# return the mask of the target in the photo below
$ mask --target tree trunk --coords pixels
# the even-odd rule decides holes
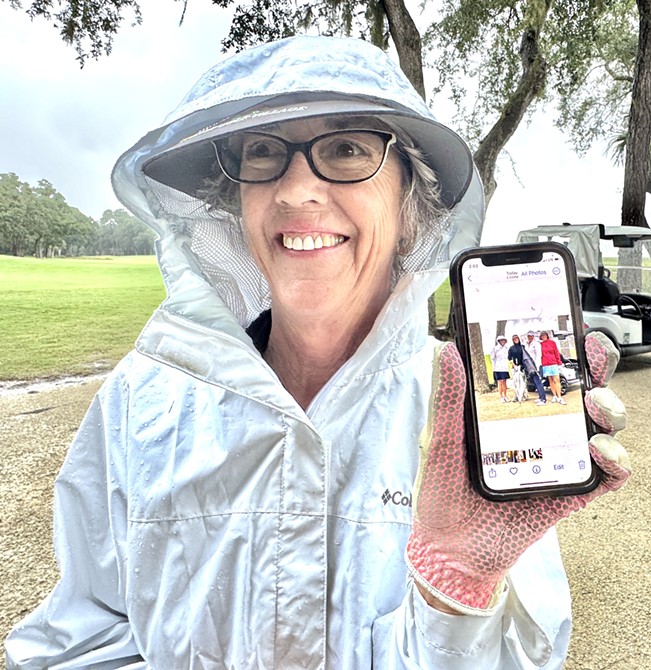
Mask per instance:
[[[491,391],[486,366],[486,362],[483,349],[480,323],[468,323],[469,334],[470,356],[471,356],[474,390],[480,393],[487,393]]]
[[[625,170],[622,200],[622,225],[645,226],[647,224],[644,214],[647,186],[649,182],[649,170],[651,150],[651,0],[636,0],[639,13],[639,25],[638,48],[635,66],[626,151]]]
[[[473,156],[484,186],[486,206],[487,207],[496,188],[495,169],[498,156],[517,129],[531,103],[544,92],[547,73],[547,65],[539,50],[539,37],[552,0],[546,0],[538,17],[537,24],[528,27],[521,38],[520,51],[522,66],[522,73],[518,86],[506,104],[498,120],[481,142]]]
[[[421,97],[426,101],[423,72],[421,36],[403,0],[382,0],[387,19],[389,30],[398,54],[400,67]],[[433,295],[428,302],[429,324],[429,334],[449,339],[450,334],[448,329],[439,331],[436,326],[436,312],[435,301]]]
[[[429,335],[436,335],[437,331],[436,314],[435,297],[433,293],[428,300],[428,331]]]
[[[506,336],[505,330],[507,321],[505,320],[498,320],[496,326],[495,339],[500,336]]]
[[[395,45],[398,54],[400,67],[420,95],[426,100],[424,84],[422,59],[421,36],[403,0],[382,0],[389,25],[389,31]]]
[[[642,246],[638,241],[633,248],[621,248],[618,255],[618,262],[617,283],[621,292],[640,292],[642,285]]]
[[[638,49],[636,58],[626,151],[625,170],[622,200],[622,225],[648,226],[644,213],[647,189],[651,180],[650,166],[651,162],[651,0],[637,0],[639,19]],[[642,288],[642,247],[638,242],[633,249],[620,249],[618,262],[622,269],[618,270],[617,282],[622,292],[639,292]]]

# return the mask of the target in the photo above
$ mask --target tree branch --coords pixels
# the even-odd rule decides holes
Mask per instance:
[[[382,0],[387,18],[390,33],[398,53],[400,66],[414,87],[422,97],[426,100],[423,75],[422,51],[420,34],[403,0]]]
[[[542,94],[545,88],[547,76],[547,65],[539,49],[539,35],[551,3],[547,2],[536,26],[531,25],[525,29],[521,38],[520,55],[522,66],[522,73],[517,87],[506,103],[500,117],[480,143],[474,155],[474,159],[483,182],[487,207],[497,186],[494,174],[498,156],[517,129],[531,103]]]
[[[633,84],[634,80],[633,76],[624,75],[615,73],[612,69],[608,63],[604,63],[603,67],[607,73],[613,80],[625,82]]]

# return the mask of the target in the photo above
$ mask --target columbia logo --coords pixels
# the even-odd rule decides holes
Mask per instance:
[[[412,496],[410,493],[409,495],[405,494],[401,491],[392,492],[387,488],[384,492],[381,497],[383,504],[386,505],[390,502],[395,505],[405,506],[412,507]]]

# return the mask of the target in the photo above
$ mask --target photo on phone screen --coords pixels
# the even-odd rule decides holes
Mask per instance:
[[[472,424],[469,439],[474,450],[474,476],[483,494],[499,499],[542,492],[551,494],[574,493],[590,490],[596,483],[587,444],[594,428],[584,409],[586,371],[581,345],[582,323],[577,294],[571,285],[576,279],[570,253],[554,244],[545,251],[529,251],[530,244],[511,254],[478,250],[466,252],[456,271],[455,314],[461,353],[466,360],[470,380],[469,389]]]

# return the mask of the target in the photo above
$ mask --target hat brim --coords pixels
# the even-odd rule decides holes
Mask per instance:
[[[383,119],[405,131],[423,152],[430,166],[438,175],[441,201],[448,208],[452,208],[463,196],[472,178],[472,157],[466,144],[455,132],[443,125],[407,109],[398,109],[364,99],[330,97],[323,99],[323,94],[316,94],[309,100],[304,92],[298,99],[292,96],[281,96],[269,99],[241,101],[239,108],[234,109],[233,102],[228,105],[227,115],[221,109],[203,110],[190,119],[186,126],[189,131],[184,139],[145,161],[142,168],[148,177],[194,197],[205,187],[205,180],[215,173],[216,156],[212,140],[240,131],[298,119],[334,116],[372,116]],[[214,119],[212,123],[205,123],[210,118]]]

